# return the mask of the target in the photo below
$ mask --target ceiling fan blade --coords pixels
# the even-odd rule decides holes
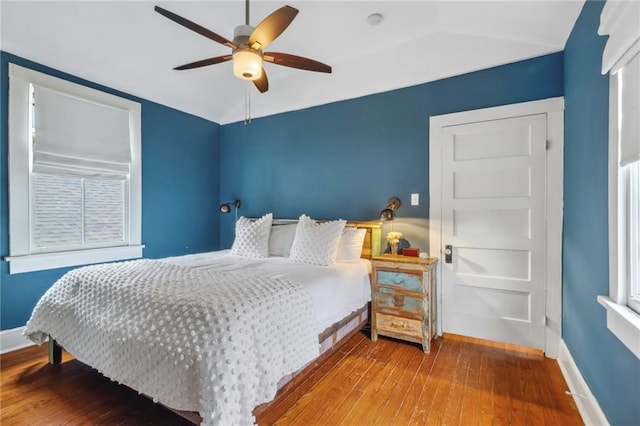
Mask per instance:
[[[249,38],[249,46],[255,49],[263,49],[277,38],[291,23],[298,13],[298,10],[289,6],[284,6],[269,15],[254,29]]]
[[[228,61],[232,59],[232,55],[225,55],[221,56],[215,57],[194,62],[179,66],[174,68],[174,70],[184,70],[202,67],[216,64]]]
[[[214,32],[195,23],[158,6],[155,6],[154,10],[162,15],[175,22],[201,35],[219,43],[235,49],[239,46],[222,36],[219,35]]]
[[[304,70],[327,73],[333,72],[331,66],[325,64],[311,59],[285,53],[273,52],[264,52],[263,56],[263,60],[269,62],[280,65]]]
[[[266,92],[268,90],[269,86],[268,79],[265,71],[263,66],[262,70],[262,74],[260,78],[256,80],[252,80],[257,89],[262,93]]]

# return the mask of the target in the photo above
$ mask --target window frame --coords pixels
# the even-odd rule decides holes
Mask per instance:
[[[609,227],[609,296],[598,296],[597,301],[607,310],[607,328],[635,355],[640,359],[640,315],[627,305],[629,290],[627,257],[628,247],[626,215],[621,217],[622,212],[628,211],[628,168],[619,166],[619,118],[621,113],[619,103],[620,96],[619,73],[609,75],[609,161],[608,165],[609,195],[608,217]]]
[[[133,101],[10,63],[9,68],[9,217],[10,255],[4,259],[9,262],[9,273],[12,274],[142,257],[141,230],[141,104]],[[128,233],[127,244],[102,248],[90,248],[77,250],[37,253],[31,250],[31,240],[30,217],[32,209],[31,203],[32,145],[30,139],[30,106],[29,88],[31,83],[86,100],[127,110],[129,115],[129,127],[131,150],[131,161],[126,204],[128,208],[128,225],[124,227]]]

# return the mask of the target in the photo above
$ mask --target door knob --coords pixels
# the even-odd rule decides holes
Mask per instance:
[[[452,263],[452,245],[446,245],[445,248],[444,252],[445,256],[445,263]]]

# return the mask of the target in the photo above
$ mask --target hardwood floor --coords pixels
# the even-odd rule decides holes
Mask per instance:
[[[451,335],[436,340],[429,355],[424,355],[418,345],[381,338],[372,343],[365,333],[358,333],[332,354],[301,385],[280,396],[270,407],[257,417],[260,425],[480,425],[583,425],[582,421],[572,398],[564,393],[567,388],[556,361],[543,357],[539,352],[497,343]],[[47,365],[45,346],[27,348],[0,356],[0,425],[17,425],[105,424],[114,425],[183,425],[188,423],[180,417],[123,386],[118,385],[64,353],[62,365]]]

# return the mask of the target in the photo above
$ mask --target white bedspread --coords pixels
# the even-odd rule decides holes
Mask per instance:
[[[278,379],[301,368],[318,355],[318,318],[314,318],[311,291],[295,280],[295,266],[288,272],[277,274],[250,273],[235,260],[223,255],[217,259],[218,268],[210,267],[212,260],[197,262],[198,256],[160,260],[142,260],[84,267],[65,274],[40,300],[26,328],[25,335],[38,343],[44,342],[48,333],[81,361],[90,365],[109,377],[176,409],[200,412],[205,425],[253,424],[252,410],[258,405],[274,398]]]
[[[369,260],[361,259],[359,263],[338,263],[331,267],[312,265],[290,261],[288,257],[272,257],[261,259],[253,259],[230,255],[230,250],[212,252],[166,258],[161,261],[192,268],[253,273],[266,277],[281,278],[301,284],[310,295],[313,308],[314,322],[314,327],[318,335],[334,323],[341,320],[370,301],[370,283],[369,276],[372,266]]]

